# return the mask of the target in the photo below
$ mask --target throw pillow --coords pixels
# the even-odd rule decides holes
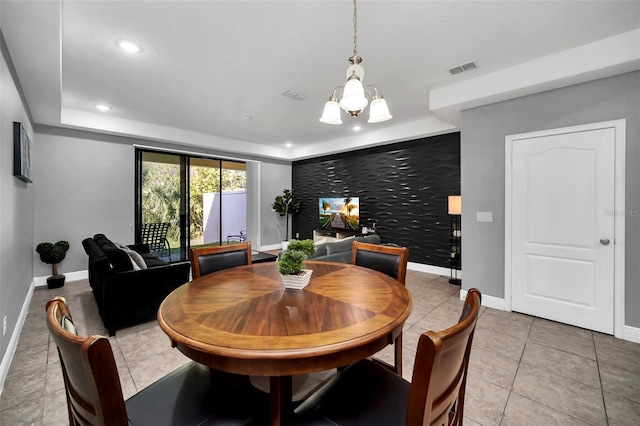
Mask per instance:
[[[72,334],[77,335],[77,331],[75,326],[70,318],[66,316],[63,316],[61,320],[61,325],[63,329]]]
[[[136,265],[140,270],[144,270],[148,268],[145,262],[143,257],[137,252],[133,250],[130,249],[126,251],[129,255],[133,262],[134,268],[135,269]]]
[[[341,253],[346,252],[350,252],[354,241],[354,237],[350,237],[331,243],[327,243],[327,254],[329,255]]]
[[[325,242],[324,244],[316,245],[316,252],[312,255],[308,257],[310,258],[314,258],[324,256],[328,255],[327,254],[327,245]]]
[[[144,260],[141,254],[127,246],[121,243],[114,243],[117,247],[128,255],[131,261],[131,265],[134,271],[139,271],[143,269],[147,269],[147,265]]]
[[[122,250],[130,257],[133,268],[133,270],[143,270],[147,269],[147,265],[144,260],[144,259],[139,253],[127,246],[121,243],[115,243],[118,248]]]

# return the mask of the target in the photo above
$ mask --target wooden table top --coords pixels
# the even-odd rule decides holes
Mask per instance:
[[[228,269],[201,277],[178,288],[165,299],[158,311],[159,325],[182,353],[198,362],[228,372],[252,375],[275,376],[302,374],[346,365],[372,355],[392,342],[400,332],[411,311],[412,303],[410,293],[401,283],[381,273],[355,265],[307,261],[305,267],[313,270],[311,282],[302,290],[285,290],[276,263],[257,264]]]

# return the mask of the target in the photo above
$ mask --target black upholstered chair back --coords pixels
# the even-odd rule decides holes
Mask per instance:
[[[238,266],[247,265],[252,264],[251,249],[251,242],[245,242],[243,243],[226,245],[222,246],[214,246],[191,249],[190,254],[192,273],[194,279],[217,271]]]
[[[396,279],[398,278],[399,264],[400,264],[398,256],[363,250],[359,250],[356,254],[356,259],[355,263],[358,265],[379,271]]]
[[[404,284],[405,283],[409,249],[405,247],[390,246],[364,243],[362,242],[354,241],[352,251],[352,264],[361,266],[376,270],[394,278]]]
[[[352,247],[352,264],[361,266],[372,269],[385,274],[395,279],[405,285],[409,249],[405,247],[372,244],[354,241]],[[394,363],[390,364],[376,358],[373,360],[390,369],[400,376],[402,376],[402,343],[403,339],[402,332],[394,338]]]

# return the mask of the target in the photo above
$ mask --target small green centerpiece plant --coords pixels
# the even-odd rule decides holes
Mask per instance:
[[[307,257],[315,254],[316,248],[313,241],[309,239],[304,240],[291,240],[286,250],[282,252],[278,260],[278,270],[283,275],[301,275],[303,272],[303,265]]]
[[[42,262],[52,265],[52,276],[48,277],[47,281],[49,288],[56,288],[64,286],[65,276],[62,274],[58,274],[57,265],[64,259],[69,248],[69,243],[66,241],[59,241],[54,244],[48,242],[44,242],[37,245],[36,251],[40,256]]]

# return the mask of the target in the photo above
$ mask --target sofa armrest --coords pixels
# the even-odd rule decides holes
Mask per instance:
[[[154,267],[143,270],[112,273],[105,276],[102,288],[102,318],[105,326],[109,331],[110,335],[114,334],[116,328],[135,324],[155,317],[160,304],[168,294],[181,285],[189,281],[190,261],[185,261],[164,266]]]
[[[146,254],[150,253],[150,249],[149,244],[143,243],[137,243],[139,244],[134,244],[128,245],[126,246],[140,254]]]

